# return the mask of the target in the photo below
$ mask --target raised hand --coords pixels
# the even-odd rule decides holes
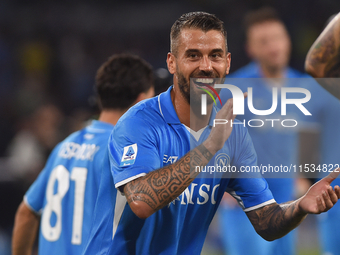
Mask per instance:
[[[309,189],[305,195],[298,200],[298,205],[301,211],[306,213],[317,214],[328,211],[337,202],[340,197],[340,188],[337,184],[333,189],[331,185],[332,181],[336,179],[340,172],[340,168],[337,168],[327,176],[322,179],[316,183]]]
[[[215,125],[212,129],[210,134],[206,141],[203,143],[206,148],[213,154],[214,154],[223,147],[226,141],[229,137],[232,131],[232,123],[234,122],[236,115],[233,114],[233,100],[231,97],[225,104],[217,114],[216,113],[215,120]],[[244,95],[245,99],[247,96],[247,92],[245,92]],[[221,120],[222,121],[217,121],[217,120]]]

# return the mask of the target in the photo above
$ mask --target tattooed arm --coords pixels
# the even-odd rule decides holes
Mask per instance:
[[[315,78],[340,78],[340,13],[335,16],[323,31],[314,43],[310,49],[307,55],[305,63],[305,71]],[[317,79],[321,86],[322,86],[332,94],[340,99],[340,87],[337,83],[336,79]]]
[[[246,213],[258,234],[268,241],[272,241],[285,235],[300,224],[308,214],[317,214],[328,211],[337,201],[340,197],[340,188],[336,185],[333,189],[330,185],[333,180],[339,175],[340,172],[338,168],[337,170],[329,174],[329,175],[313,185],[303,197],[295,201],[282,204],[274,203],[252,211]]]
[[[195,166],[205,166],[213,156],[213,154],[209,152],[203,144],[201,144],[193,150],[189,152],[177,162],[152,172],[142,177],[132,181],[125,185],[124,189],[124,193],[131,208],[138,217],[142,218],[146,218],[155,212],[168,204],[181,194],[190,184],[199,173],[200,172],[195,172]]]
[[[125,196],[133,212],[140,218],[147,218],[155,212],[167,205],[181,194],[191,183],[199,173],[194,170],[196,166],[206,166],[215,153],[222,148],[225,142],[231,134],[232,127],[228,125],[219,125],[213,127],[209,136],[206,141],[189,152],[183,157],[175,163],[149,173],[144,176],[127,183],[123,188]],[[232,115],[233,109],[232,100],[228,100],[227,102],[217,114],[215,118],[220,119],[234,120],[236,116]]]
[[[340,14],[336,15],[326,27],[314,43],[310,49],[307,55],[305,64],[305,68],[307,72],[316,78],[331,77],[340,77]]]

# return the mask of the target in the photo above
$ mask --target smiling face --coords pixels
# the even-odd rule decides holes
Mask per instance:
[[[287,32],[284,26],[281,22],[275,21],[266,21],[266,22],[255,24],[248,29],[247,36],[247,49],[250,56],[252,58],[259,62],[261,66],[267,69],[267,70],[275,72],[281,69],[284,69],[288,64],[290,53],[291,46],[289,37]]]
[[[174,84],[175,90],[179,90],[187,102],[190,103],[190,98],[195,101],[200,102],[200,95],[204,92],[196,86],[204,86],[204,84],[213,85],[213,79],[208,78],[223,78],[229,73],[230,63],[230,53],[227,52],[225,38],[222,33],[216,30],[210,30],[205,32],[200,29],[187,28],[182,30],[179,36],[178,44],[176,54],[168,53],[167,62],[170,73],[174,75]],[[194,80],[194,82],[190,82],[190,78],[199,78]]]

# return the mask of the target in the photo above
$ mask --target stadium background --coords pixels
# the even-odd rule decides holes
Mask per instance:
[[[56,143],[62,140],[68,134],[80,128],[85,121],[96,114],[95,100],[92,95],[95,71],[113,53],[128,52],[138,54],[153,65],[156,75],[156,92],[160,92],[171,84],[171,77],[167,71],[165,61],[169,46],[169,34],[171,25],[181,14],[191,11],[205,11],[214,13],[225,22],[228,33],[228,43],[232,58],[232,72],[249,62],[244,50],[244,37],[241,24],[243,15],[246,11],[268,5],[275,7],[285,23],[292,38],[292,49],[291,66],[301,71],[307,51],[322,29],[329,16],[340,11],[340,0],[287,0],[283,1],[257,0],[176,0],[170,1],[142,0],[109,1],[69,0],[52,1],[33,0],[29,1],[17,0],[2,0],[0,6],[0,198],[0,254],[7,255],[15,212],[24,193],[41,169],[47,156]],[[313,217],[309,217],[299,231],[299,246],[300,254],[318,254],[318,246]],[[204,252],[219,254],[218,232],[212,226]]]

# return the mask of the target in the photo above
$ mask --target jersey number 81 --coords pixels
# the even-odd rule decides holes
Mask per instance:
[[[41,226],[42,234],[47,241],[56,241],[59,239],[62,229],[62,200],[69,189],[70,181],[75,181],[74,203],[73,214],[72,239],[71,244],[80,245],[82,241],[82,227],[83,223],[84,201],[85,188],[87,176],[88,168],[74,167],[72,170],[71,177],[68,170],[62,165],[57,165],[52,171],[47,185],[46,196],[47,203],[44,209],[42,216]],[[51,226],[51,218],[54,211],[56,218],[56,222],[54,226]],[[54,187],[58,180],[58,186],[57,191],[54,195]]]

